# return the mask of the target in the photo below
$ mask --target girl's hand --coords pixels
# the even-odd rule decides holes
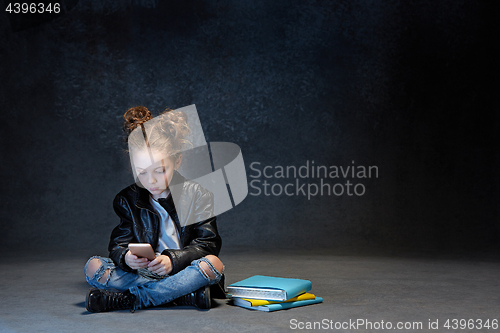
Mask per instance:
[[[137,269],[144,268],[148,267],[148,263],[151,262],[146,258],[142,258],[132,254],[129,249],[126,254],[125,257],[125,261],[128,266],[133,269]]]
[[[149,270],[159,275],[165,275],[169,274],[172,270],[172,265],[171,261],[169,257],[165,255],[159,255],[152,261],[147,265]]]

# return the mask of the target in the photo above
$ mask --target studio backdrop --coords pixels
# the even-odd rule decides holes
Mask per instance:
[[[26,251],[79,250],[104,254],[111,229],[119,223],[111,207],[114,195],[134,181],[122,128],[123,114],[130,107],[143,104],[157,115],[166,108],[176,109],[195,104],[206,142],[230,142],[240,147],[248,192],[241,202],[217,217],[224,250],[241,248],[353,250],[370,254],[372,250],[467,252],[498,250],[499,241],[499,123],[497,93],[497,20],[485,1],[462,1],[241,1],[65,0],[59,12],[41,16],[3,11],[0,15],[0,74],[2,207],[0,211],[0,243]]]

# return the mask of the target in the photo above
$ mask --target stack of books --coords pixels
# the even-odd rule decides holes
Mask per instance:
[[[323,299],[307,292],[312,289],[312,284],[309,280],[287,278],[256,275],[232,284],[227,287],[228,295],[233,301],[235,305],[249,309],[269,312],[318,303],[322,303]]]

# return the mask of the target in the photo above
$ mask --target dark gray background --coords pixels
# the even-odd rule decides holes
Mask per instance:
[[[110,231],[118,222],[110,205],[115,194],[133,181],[122,141],[121,118],[127,107],[145,105],[156,114],[166,107],[176,108],[196,103],[207,141],[232,141],[241,147],[249,176],[252,161],[275,166],[304,165],[307,160],[326,165],[377,165],[380,177],[363,181],[367,192],[362,196],[318,196],[309,200],[302,196],[248,196],[242,204],[219,217],[219,227],[223,240],[223,252],[241,247],[326,249],[370,253],[374,251],[449,253],[499,253],[499,176],[498,55],[497,14],[485,1],[195,1],[67,1],[68,12],[46,23],[41,16],[24,17],[4,14],[0,14],[0,76],[2,205],[0,243],[27,251],[48,252],[53,250],[105,254]],[[269,180],[283,184],[296,180]]]

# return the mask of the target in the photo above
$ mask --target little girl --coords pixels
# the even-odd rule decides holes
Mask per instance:
[[[109,258],[95,256],[89,259],[85,267],[86,280],[92,287],[86,296],[86,309],[91,312],[100,312],[121,309],[139,309],[173,302],[178,305],[192,305],[202,308],[210,308],[210,285],[218,285],[220,291],[224,289],[220,284],[224,267],[218,256],[221,245],[221,239],[217,231],[216,218],[213,214],[213,194],[194,182],[187,180],[177,172],[182,160],[182,150],[188,144],[186,137],[189,130],[186,115],[181,111],[167,111],[154,119],[147,108],[140,106],[129,109],[124,115],[124,129],[127,133],[132,167],[137,181],[117,194],[113,203],[114,209],[121,221],[111,233],[109,248]],[[156,252],[156,258],[152,260],[135,256],[128,249],[128,243],[149,243]],[[168,184],[181,185],[181,194],[175,204]],[[178,212],[179,206],[183,208],[182,219],[187,223],[180,224]]]

